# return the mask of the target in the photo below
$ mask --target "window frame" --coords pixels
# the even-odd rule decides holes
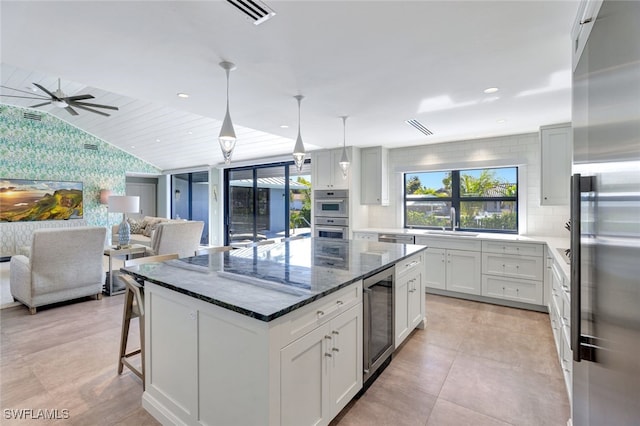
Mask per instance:
[[[438,201],[450,203],[451,207],[455,208],[455,223],[460,224],[461,203],[466,202],[515,202],[514,210],[516,214],[516,218],[515,229],[495,229],[464,227],[460,226],[456,231],[463,232],[518,234],[519,224],[519,198],[520,194],[519,185],[519,166],[498,166],[492,167],[469,168],[450,170],[426,170],[403,173],[403,228],[409,229],[442,230],[442,227],[436,226],[407,225],[407,216],[408,210],[407,201]],[[469,197],[461,196],[461,183],[460,178],[461,172],[472,170],[497,170],[500,169],[515,169],[516,179],[516,196],[488,197]],[[427,197],[407,199],[407,176],[425,173],[437,173],[439,172],[450,173],[451,177],[451,197]],[[449,226],[446,230],[453,230]]]

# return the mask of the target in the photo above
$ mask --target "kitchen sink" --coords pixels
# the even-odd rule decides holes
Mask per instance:
[[[478,233],[461,231],[457,231],[445,230],[443,231],[439,230],[428,230],[425,235],[441,235],[446,236],[469,237],[476,237],[480,234]]]

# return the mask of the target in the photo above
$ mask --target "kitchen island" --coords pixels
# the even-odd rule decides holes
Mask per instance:
[[[128,268],[124,270],[145,282],[145,321],[146,371],[143,407],[164,424],[283,425],[328,424],[362,387],[363,352],[362,279],[402,262],[401,271],[423,264],[413,259],[422,255],[425,246],[359,241],[341,241],[310,238]],[[424,294],[418,291],[418,307],[419,323],[424,324]],[[416,291],[416,278],[411,279],[409,287]]]

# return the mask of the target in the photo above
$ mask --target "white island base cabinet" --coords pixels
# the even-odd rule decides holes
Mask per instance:
[[[165,288],[146,281],[145,288],[145,343],[146,347],[145,382],[142,406],[163,424],[214,425],[327,425],[362,387],[362,285],[359,281],[270,322],[264,322]],[[323,315],[316,314],[322,308]]]

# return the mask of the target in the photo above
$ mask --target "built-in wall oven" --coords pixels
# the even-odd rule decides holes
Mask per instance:
[[[348,202],[349,195],[347,190],[316,190],[314,193],[315,208],[314,206],[314,215],[318,217],[337,217],[348,218],[349,215]]]
[[[389,360],[394,348],[394,265],[363,280],[363,312],[364,316],[363,323],[364,327],[363,340],[363,381],[366,385],[378,375],[374,374]]]
[[[314,193],[314,236],[321,238],[341,239],[345,240],[349,239],[349,207],[349,197],[348,190],[316,190]]]

